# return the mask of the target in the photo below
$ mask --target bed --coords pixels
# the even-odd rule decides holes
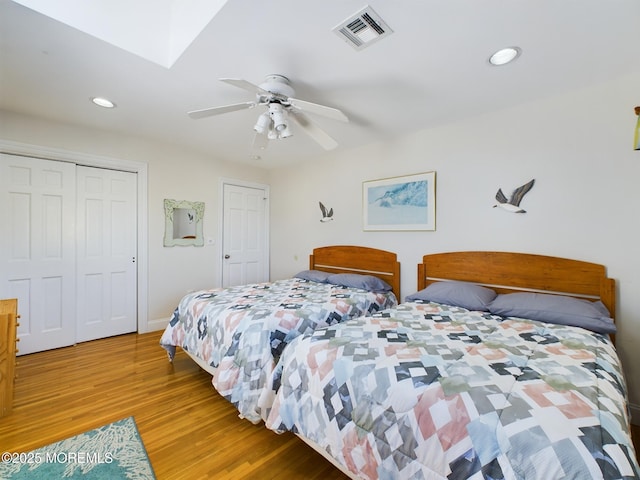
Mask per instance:
[[[261,395],[281,352],[290,341],[300,335],[322,327],[381,310],[395,305],[400,294],[400,266],[395,253],[368,247],[340,245],[316,248],[310,256],[309,269],[299,273],[295,277],[271,282],[192,292],[184,297],[176,308],[159,342],[167,351],[172,362],[178,346],[204,369],[213,375],[212,382],[217,391],[235,405],[241,416],[255,423],[262,420],[260,401]]]
[[[610,334],[615,331],[615,280],[608,278],[603,265],[548,256],[500,252],[453,252],[425,256],[418,268],[418,292],[395,307],[298,337],[286,348],[274,373],[275,397],[264,424],[276,432],[293,431],[353,479],[533,479],[640,478],[640,472],[630,436],[625,380]]]

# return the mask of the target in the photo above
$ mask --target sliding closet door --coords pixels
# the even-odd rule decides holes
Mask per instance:
[[[76,319],[75,246],[75,164],[45,160],[0,153],[0,298],[17,298],[20,317],[18,332],[20,355],[69,345],[75,343]]]
[[[77,166],[77,283],[78,289],[77,328],[77,338],[79,342],[137,331],[136,229],[136,188],[137,178],[135,173]]]

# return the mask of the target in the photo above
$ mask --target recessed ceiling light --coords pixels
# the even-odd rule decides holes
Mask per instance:
[[[117,106],[113,102],[105,98],[101,97],[92,97],[91,100],[93,103],[101,107],[108,108],[114,108]]]
[[[509,47],[497,51],[489,58],[489,62],[491,65],[498,66],[504,65],[513,61],[520,56],[522,50],[518,47]]]

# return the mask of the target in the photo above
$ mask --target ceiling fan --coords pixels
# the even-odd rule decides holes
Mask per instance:
[[[325,149],[330,150],[338,145],[336,141],[323,130],[310,120],[304,111],[319,115],[343,122],[348,122],[346,115],[337,109],[298,99],[292,97],[295,93],[287,77],[276,74],[271,74],[266,77],[264,82],[259,85],[255,85],[243,79],[221,78],[221,81],[248,91],[255,94],[255,100],[223,106],[207,108],[188,112],[189,116],[194,119],[198,119],[230,112],[262,106],[266,106],[267,110],[259,116],[254,127],[255,133],[253,148],[258,150],[265,149],[269,140],[291,137],[292,133],[289,123],[289,119],[293,119],[305,132]]]

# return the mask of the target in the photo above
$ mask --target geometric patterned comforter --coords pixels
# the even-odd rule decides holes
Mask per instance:
[[[172,361],[177,345],[217,370],[212,380],[214,387],[238,408],[240,415],[255,423],[261,419],[258,403],[262,390],[272,375],[275,364],[285,345],[295,337],[322,327],[394,306],[397,302],[393,293],[374,293],[363,290],[293,278],[278,281],[194,292],[187,295],[181,300],[159,342],[168,352]]]
[[[292,431],[311,440],[355,476],[368,479],[591,479],[640,478],[640,472],[630,437],[625,384],[618,357],[610,341],[602,335],[578,328],[492,315],[437,303],[405,303],[369,318],[359,318],[296,338],[282,354],[274,388],[278,389],[265,425],[278,432]]]

